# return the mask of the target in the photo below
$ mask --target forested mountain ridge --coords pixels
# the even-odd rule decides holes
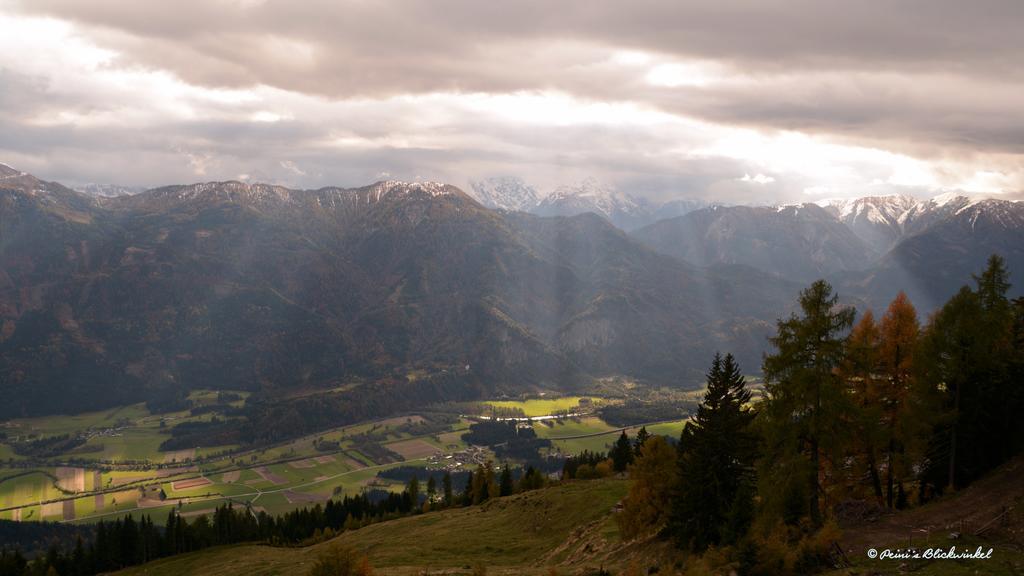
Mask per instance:
[[[751,270],[701,270],[654,253],[602,220],[588,215],[555,219],[490,211],[451,185],[389,181],[354,189],[291,190],[280,186],[227,182],[165,187],[130,196],[95,198],[12,170],[0,184],[0,355],[4,380],[15,401],[4,407],[4,416],[87,409],[144,399],[155,391],[179,387],[240,388],[267,392],[335,386],[349,381],[405,380],[408,373],[434,374],[471,392],[485,382],[490,390],[575,386],[585,376],[619,374],[665,383],[696,374],[697,358],[725,344],[751,358],[759,355],[765,332],[798,287]]]

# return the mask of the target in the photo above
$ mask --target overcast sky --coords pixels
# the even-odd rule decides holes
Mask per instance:
[[[0,0],[0,162],[64,183],[115,183],[140,186],[225,179],[259,180],[300,187],[361,185],[384,178],[443,180],[461,186],[488,176],[518,175],[542,190],[592,176],[630,192],[654,197],[704,197],[726,202],[772,202],[902,192],[925,196],[955,189],[1020,198],[1024,176],[1024,2],[1013,0],[853,2],[846,0],[666,1],[296,0]]]

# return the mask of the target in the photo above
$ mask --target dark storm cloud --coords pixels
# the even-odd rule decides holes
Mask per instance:
[[[224,1],[140,2],[132,0],[35,0],[17,4],[22,11],[70,20],[87,27],[100,44],[120,51],[119,65],[139,64],[171,71],[192,84],[220,87],[242,87],[260,84],[335,98],[370,97],[439,91],[488,92],[557,89],[592,99],[635,99],[678,113],[729,123],[899,140],[925,138],[957,146],[1020,150],[1023,115],[1009,100],[1021,91],[1024,72],[1024,3],[1014,0],[972,2],[915,0],[879,4],[842,1],[670,2],[645,0],[626,4],[611,0],[494,2],[470,0],[410,1]],[[641,50],[667,59],[704,60],[721,64],[724,75],[745,77],[745,82],[694,89],[651,89],[623,70],[601,65],[609,50]]]
[[[10,131],[0,137],[0,154],[54,167],[77,180],[114,172],[133,183],[242,175],[301,185],[357,183],[379,173],[449,179],[460,183],[488,172],[515,173],[549,184],[592,172],[656,196],[692,186],[690,192],[790,198],[806,187],[829,187],[814,174],[775,175],[787,185],[736,184],[738,176],[772,168],[755,167],[757,158],[687,156],[715,135],[645,120],[637,124],[588,119],[568,124],[548,111],[548,122],[525,122],[530,112],[507,119],[475,106],[417,100],[417,95],[567,94],[581,105],[629,103],[714,126],[749,128],[765,134],[792,130],[846,145],[905,154],[937,165],[936,172],[956,183],[974,171],[1005,172],[1008,183],[1021,182],[1024,114],[1017,101],[1024,90],[1024,3],[1014,0],[859,3],[838,0],[681,2],[643,0],[627,3],[608,0],[481,2],[477,0],[375,1],[182,0],[174,3],[131,0],[7,0],[8,13],[70,22],[72,37],[112,52],[99,70],[124,73],[165,72],[197,89],[259,91],[259,101],[220,99],[186,91],[147,112],[144,97],[105,95],[101,86],[78,86],[46,77],[0,71],[0,102]],[[856,163],[862,181],[886,180],[892,174]],[[106,150],[122,150],[118,167],[100,157]]]
[[[443,89],[463,82],[470,89],[536,87],[542,77],[520,64],[531,61],[547,41],[576,41],[690,57],[706,58],[782,70],[840,67],[865,70],[933,68],[967,74],[1020,74],[1024,49],[1019,26],[1024,15],[1024,5],[1014,0],[953,1],[947,0],[903,0],[882,4],[827,0],[698,1],[682,2],[639,0],[626,4],[612,0],[481,2],[475,0],[307,1],[268,1],[194,0],[171,3],[124,0],[36,0],[21,3],[21,9],[119,31],[150,42],[151,48],[140,46],[134,57],[175,66],[182,75],[223,76],[224,81],[252,81],[316,86],[333,95],[391,90]],[[304,68],[301,44],[313,48],[310,68]],[[297,40],[292,55],[285,40]],[[292,69],[279,65],[294,56]],[[281,49],[279,58],[261,58]],[[192,55],[201,55],[201,62],[189,62]],[[310,69],[322,74],[309,79]]]

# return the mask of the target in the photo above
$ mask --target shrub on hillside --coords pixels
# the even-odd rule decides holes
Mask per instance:
[[[372,576],[373,572],[367,557],[359,553],[351,547],[340,545],[328,547],[320,554],[307,576]]]

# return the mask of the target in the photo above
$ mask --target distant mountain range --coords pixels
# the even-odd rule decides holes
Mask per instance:
[[[1006,256],[1012,273],[1024,275],[1024,204],[954,197],[915,202],[892,197],[783,207],[704,207],[626,233],[612,225],[641,206],[596,184],[558,190],[532,209],[553,214],[571,205],[583,214],[546,216],[508,209],[492,211],[456,187],[439,183],[386,181],[363,187],[304,190],[235,181],[173,186],[116,196],[85,194],[0,165],[0,378],[8,400],[0,409],[0,417],[87,409],[144,399],[160,390],[203,387],[259,390],[270,397],[358,383],[444,381],[424,396],[441,400],[456,390],[460,398],[544,388],[574,389],[596,377],[624,376],[662,385],[694,384],[714,351],[733,351],[747,370],[756,371],[775,320],[790,313],[799,290],[818,276],[832,280],[846,303],[880,308],[904,288],[923,313],[933,309],[978,271],[992,251]],[[510,204],[524,191],[512,181],[477,188]]]
[[[592,179],[586,179],[576,184],[559,186],[546,195],[540,195],[535,188],[516,177],[497,177],[471,182],[472,196],[486,207],[501,210],[529,212],[541,216],[573,216],[586,213],[597,214],[623,230],[629,231],[665,218],[682,215],[705,206],[709,204],[699,200],[675,200],[659,203],[623,192],[608,184]]]
[[[518,178],[509,177],[473,183],[474,196],[485,206],[546,216],[568,216],[595,213],[657,251],[696,266],[743,265],[789,280],[807,282],[825,276],[864,306],[883,307],[899,288],[907,291],[924,311],[933,309],[971,277],[988,254],[998,252],[1008,259],[1012,270],[1024,270],[1019,254],[1024,228],[1019,225],[1024,203],[951,193],[923,200],[903,195],[870,196],[781,206],[721,206],[694,199],[678,199],[662,203],[631,195],[594,179],[559,187],[544,196]]]
[[[985,210],[999,210],[996,206],[1020,206],[1020,203],[975,197],[955,193],[948,193],[925,200],[902,195],[872,196],[852,199],[828,200],[818,203],[847,226],[878,253],[883,254],[906,237],[923,231],[935,224],[956,216],[965,209],[978,204],[986,204]]]
[[[807,282],[820,277],[829,278],[842,291],[879,310],[902,288],[923,311],[933,310],[976,273],[990,254],[998,253],[1007,259],[1011,272],[1024,279],[1024,203],[948,194],[921,201],[907,196],[880,196],[773,207],[734,206],[703,208],[679,217],[659,221],[636,231],[632,235],[658,251],[697,265],[742,264],[789,279]]]

